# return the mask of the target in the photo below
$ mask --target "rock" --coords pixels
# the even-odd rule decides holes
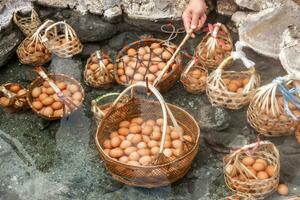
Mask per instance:
[[[240,40],[246,43],[250,47],[254,50],[261,54],[274,58],[278,58],[278,54],[280,53],[280,49],[281,37],[283,32],[290,24],[294,24],[300,26],[300,14],[299,16],[300,9],[298,5],[290,6],[289,5],[276,8],[269,8],[259,12],[255,14],[249,14],[240,26],[239,29],[239,36]]]
[[[244,21],[247,17],[247,16],[249,13],[250,12],[238,11],[234,13],[231,17],[231,21],[233,21],[234,22],[236,27],[239,27],[240,24],[244,22]]]
[[[282,38],[282,42],[280,46],[280,52],[279,57],[282,65],[289,75],[290,74],[296,76],[299,81],[300,79],[300,65],[299,67],[300,59],[300,54],[299,56],[300,48],[300,29],[294,25],[290,25],[284,32]]]
[[[23,37],[20,31],[11,30],[7,35],[2,35],[0,38],[0,68],[8,62],[10,58],[14,55],[18,45],[21,43]]]
[[[104,11],[104,19],[109,22],[114,23],[121,21],[122,15],[122,8],[121,10],[120,6],[117,6],[109,8],[108,9]]]
[[[236,11],[237,10],[237,6],[234,1],[235,0],[218,0],[217,3],[217,12],[222,15],[228,16],[232,16]]]
[[[108,44],[109,44],[110,47],[116,50],[120,50],[126,45],[130,44],[132,42],[140,39],[138,33],[127,32],[123,32],[110,39]]]
[[[250,0],[252,1],[246,0],[235,0],[235,3],[239,6],[243,8],[246,8],[255,11],[260,11],[268,8],[272,8],[284,5],[285,4],[291,0]]]
[[[89,57],[90,57],[91,54],[97,50],[101,49],[101,45],[98,43],[86,43],[84,44],[83,45],[83,50],[80,55],[81,56],[86,59]]]
[[[73,58],[62,58],[55,56],[53,56],[49,68],[49,72],[65,74],[66,75],[68,75],[74,78],[79,81],[83,80],[82,79],[82,74],[83,64],[80,60]]]

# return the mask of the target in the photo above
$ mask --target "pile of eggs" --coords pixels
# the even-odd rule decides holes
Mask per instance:
[[[26,64],[37,64],[35,63],[43,64],[49,60],[51,59],[51,55],[52,55],[50,52],[42,43],[33,41],[29,39],[25,39],[24,41],[19,48],[19,49],[17,52],[18,56],[23,63]]]
[[[138,48],[139,49],[129,48],[123,56],[118,59],[117,64],[117,74],[121,83],[126,84],[132,84],[138,81],[143,81],[148,80],[151,85],[156,78],[157,78],[172,56],[176,48],[171,47],[167,47],[159,43],[153,43],[149,46],[145,45]],[[169,76],[169,74],[176,66],[175,60],[174,62],[165,74],[164,73],[163,79]]]
[[[225,40],[223,45],[219,45],[217,41],[217,45],[214,51],[209,51],[206,45],[205,46],[206,42],[207,41],[203,42],[201,46],[199,47],[201,48],[200,55],[199,55],[201,60],[205,61],[208,59],[210,59],[218,61],[222,61],[226,56],[226,55],[230,54],[232,50],[232,45],[228,42],[226,41]]]
[[[228,90],[229,91],[235,93],[241,93],[239,94],[243,93],[244,87],[248,84],[249,80],[249,78],[241,79],[234,79],[236,80],[227,79],[223,78],[225,79],[222,79],[223,83],[224,83]]]
[[[32,108],[36,110],[38,113],[47,117],[62,117],[64,114],[64,110],[65,108],[65,113],[69,113],[73,111],[76,107],[73,105],[80,106],[83,100],[83,95],[81,91],[80,86],[64,81],[55,81],[56,86],[61,90],[65,98],[69,98],[73,103],[73,104],[67,106],[58,96],[52,87],[50,86],[48,81],[44,81],[42,85],[37,87],[33,88],[31,92],[32,102]]]
[[[105,67],[106,67],[107,71],[109,74],[109,76],[106,76],[102,73],[101,73],[99,61],[95,53],[90,57],[86,66],[84,74],[85,80],[88,84],[92,86],[98,83],[100,84],[103,83],[111,82],[114,78],[113,74],[114,68],[114,66],[108,57],[103,55],[103,59],[101,60]]]
[[[242,181],[247,181],[247,179],[254,179],[258,178],[259,180],[263,180],[268,179],[274,176],[274,175],[276,168],[275,166],[271,165],[265,160],[261,158],[255,158],[251,156],[247,156],[242,159],[241,158],[241,162],[248,170],[249,171],[244,170],[244,174],[240,174],[240,172],[234,169],[233,165],[228,165],[225,170],[226,170],[227,174],[229,174],[235,179]],[[249,173],[250,170],[253,173]]]
[[[26,89],[22,88],[22,86],[16,83],[12,83],[14,84],[10,84],[6,86],[6,89],[10,91],[12,93],[16,95],[18,96],[16,97],[20,97],[24,98],[24,102],[26,102],[26,96],[25,96],[27,92]],[[8,97],[4,96],[1,96],[0,99],[0,105],[4,107],[8,107],[11,106],[11,101]]]
[[[141,166],[150,165],[155,159],[159,153],[162,134],[163,119],[160,118],[155,120],[150,119],[146,120],[142,118],[138,117],[139,118],[134,118],[130,121],[122,121],[119,125],[119,129],[115,131],[110,133],[109,138],[105,139],[102,144],[105,153],[112,158],[117,160],[123,163],[135,166]],[[181,135],[175,131],[175,128],[171,126],[167,126],[167,131],[166,140],[164,146],[163,154],[167,157],[171,159],[175,159],[184,153],[183,146],[183,141],[179,139]],[[183,140],[190,142],[192,142],[192,136],[185,134],[187,135],[183,135]]]
[[[206,83],[207,76],[207,72],[204,70],[199,69],[201,68],[192,68],[189,72],[188,70],[187,77],[189,78],[190,84],[191,87],[195,87],[199,85],[202,85]]]

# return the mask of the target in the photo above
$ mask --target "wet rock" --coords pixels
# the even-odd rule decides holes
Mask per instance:
[[[231,21],[232,21],[234,22],[236,27],[237,27],[242,23],[243,23],[249,13],[250,12],[238,11],[234,13],[231,17]]]
[[[120,22],[122,17],[122,8],[121,10],[120,6],[117,6],[109,8],[108,9],[104,11],[104,19],[109,22],[113,23]]]
[[[296,27],[295,25],[290,25],[289,28],[284,31],[282,38],[282,42],[280,46],[280,52],[279,57],[282,65],[287,72],[287,73],[296,76],[300,81],[300,73],[299,75],[300,69],[299,65],[300,61],[300,54],[299,56],[300,48],[300,26]]]
[[[108,43],[111,48],[118,50],[122,49],[125,45],[127,45],[132,42],[140,39],[138,34],[136,33],[137,34],[130,32],[124,32],[117,35],[108,41],[110,42]]]
[[[218,0],[217,3],[217,12],[222,15],[228,16],[232,16],[236,11],[238,8],[234,1],[235,0]]]
[[[257,52],[266,56],[274,58],[278,58],[280,51],[281,36],[284,31],[290,24],[294,24],[300,26],[300,16],[299,14],[300,10],[299,6],[292,6],[287,5],[277,8],[269,8],[255,14],[249,14],[240,26],[239,29],[239,34],[240,40],[246,43],[250,47]]]
[[[236,4],[243,8],[246,8],[255,11],[260,11],[264,9],[277,7],[288,3],[291,0],[250,0],[252,1],[246,0],[235,0]]]
[[[90,57],[91,54],[97,50],[101,49],[101,45],[98,43],[86,43],[83,45],[83,49],[81,53],[80,52],[80,56],[81,56],[86,59],[86,58]]]

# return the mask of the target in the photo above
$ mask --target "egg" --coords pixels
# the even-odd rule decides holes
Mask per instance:
[[[149,70],[150,72],[155,74],[159,69],[157,65],[151,65],[149,68]]]
[[[164,147],[167,148],[171,148],[172,146],[172,142],[171,141],[166,139],[165,144],[164,142]]]
[[[105,141],[104,139],[103,146],[105,149],[111,149],[112,148],[111,141],[108,139],[106,139]]]
[[[156,140],[157,140],[157,141],[161,139],[161,133],[159,132],[152,132],[151,136],[150,137],[151,139]]]
[[[159,149],[161,149],[157,146],[155,146],[150,149],[152,150],[150,150],[152,155],[157,155],[159,153]]]
[[[125,128],[129,128],[130,124],[130,122],[128,121],[122,121],[121,123],[120,121],[119,127]],[[127,135],[127,134],[126,133],[126,135]]]
[[[244,92],[244,88],[238,88],[236,92],[240,94],[242,94]]]
[[[140,47],[138,50],[138,54],[142,56],[146,54],[147,53],[145,49],[143,48],[145,47]]]
[[[18,91],[17,94],[19,96],[23,96],[28,92],[24,89],[22,89]]]
[[[161,130],[160,126],[155,125],[151,127],[153,127],[153,132],[161,132]]]
[[[10,91],[14,93],[16,93],[21,89],[20,85],[16,84],[12,84],[9,88]]]
[[[31,94],[33,98],[36,98],[40,96],[42,92],[42,91],[40,87],[36,87],[32,90]]]
[[[119,77],[121,82],[126,83],[127,81],[127,77],[124,75],[123,75]]]
[[[152,74],[147,74],[146,76],[149,82],[153,82],[156,78],[156,76]]]
[[[249,156],[246,157],[242,159],[242,163],[247,166],[252,165],[254,164],[255,160],[255,159]]]
[[[122,69],[118,69],[117,72],[118,75],[121,76],[125,74],[124,70]]]
[[[152,160],[150,156],[143,156],[139,159],[139,163],[142,165],[146,165],[150,164]]]
[[[73,93],[75,93],[80,90],[78,86],[76,84],[72,84],[68,86],[69,91]]]
[[[65,97],[71,97],[72,95],[72,93],[68,90],[63,90],[62,92]]]
[[[143,124],[144,120],[140,117],[135,117],[137,118],[133,118],[131,121],[131,123],[135,123],[141,125]]]
[[[279,184],[277,190],[277,191],[280,195],[287,196],[289,192],[288,186],[285,184]]]
[[[53,97],[46,97],[46,98],[42,100],[42,104],[46,106],[47,106],[51,105],[54,101]]]
[[[128,161],[127,164],[134,166],[140,166],[140,163],[137,161]]]
[[[51,106],[54,110],[58,110],[62,108],[63,108],[63,104],[60,102],[54,102]]]
[[[160,71],[161,70],[166,66],[166,63],[165,62],[161,62],[157,64],[157,65]]]
[[[257,171],[258,173],[258,171],[262,171],[265,170],[266,166],[262,163],[260,162],[255,162],[252,167],[253,167],[253,169]]]
[[[153,120],[148,120],[147,119],[146,124],[150,126],[154,126],[155,125],[155,121]]]
[[[143,81],[144,80],[144,76],[142,74],[138,73],[134,74],[133,80],[134,79],[136,81]]]
[[[167,157],[171,157],[173,154],[172,150],[169,148],[167,148],[163,150],[163,154]]]
[[[119,158],[124,155],[123,150],[120,148],[113,148],[115,149],[111,149],[109,153],[109,157],[110,156],[113,158]]]
[[[271,177],[273,177],[273,176],[275,172],[275,167],[271,165],[269,165],[266,169],[267,174]]]
[[[111,140],[111,145],[113,148],[118,147],[119,147],[122,141],[120,137],[116,136],[117,137],[113,137]]]
[[[248,84],[249,80],[248,78],[245,79],[244,80],[243,78],[242,83],[244,86]]]
[[[141,75],[145,75],[147,71],[147,68],[145,67],[140,67],[139,66],[138,71]]]
[[[126,55],[122,57],[122,60],[126,65],[130,60],[129,56]]]
[[[150,140],[148,143],[148,147],[151,148],[157,146],[158,146],[158,142],[154,140]]]
[[[126,149],[132,145],[130,141],[128,140],[123,140],[120,145],[120,148],[125,150]]]
[[[118,128],[118,133],[123,136],[127,136],[129,133],[129,129],[124,127],[123,127],[119,129]]]
[[[46,116],[52,116],[54,111],[53,110],[51,107],[47,107],[44,109],[42,114]]]
[[[142,149],[138,149],[138,151],[137,151],[140,156],[150,155],[151,153],[149,149],[148,148],[144,148]]]
[[[137,150],[137,148],[132,146],[129,147],[124,150],[124,151],[126,155],[130,155],[132,152],[136,152]]]
[[[200,70],[193,70],[191,73],[192,77],[198,79],[200,78],[202,74]]]
[[[46,88],[50,87],[50,85],[48,81],[44,81],[43,84],[44,87]]]
[[[131,68],[127,67],[125,70],[125,74],[130,77],[133,77],[134,73],[134,70]]]
[[[189,135],[185,135],[183,136],[184,140],[185,140],[189,142],[193,142],[193,140],[191,136]]]
[[[127,156],[123,156],[119,158],[120,163],[121,162],[126,163],[130,160],[129,159]]]
[[[163,126],[163,120],[164,119],[160,118],[156,120],[157,125],[162,126]]]
[[[178,157],[183,153],[182,149],[172,149],[173,155],[177,157]]]
[[[139,149],[142,149],[147,148],[147,144],[144,142],[139,142],[137,145],[138,150]]]
[[[104,153],[107,155],[109,155],[110,149],[104,149]]]
[[[150,46],[151,50],[152,49],[160,48],[161,47],[159,43],[152,43]]]
[[[147,125],[143,127],[142,130],[142,134],[146,135],[150,135],[151,134],[153,130],[152,126],[149,126]]]
[[[264,171],[260,171],[257,173],[257,177],[261,180],[268,179],[269,178],[268,174]]]
[[[251,167],[253,166],[247,166],[247,167],[250,172],[247,172],[246,176],[251,179],[256,178],[255,176],[257,176],[257,172]]]
[[[112,139],[114,137],[118,136],[118,132],[115,132],[115,131],[110,134],[110,139]]]
[[[46,93],[49,95],[51,95],[55,93],[54,89],[50,87],[46,89]]]
[[[170,52],[166,51],[165,50],[162,54],[162,58],[165,60],[169,60],[172,56],[172,54]]]
[[[128,134],[126,137],[127,140],[131,141],[132,137],[133,138],[135,134]]]
[[[259,158],[255,160],[256,164],[258,162],[264,164],[265,168],[268,166],[268,162],[267,164],[266,160]]]
[[[132,137],[131,141],[133,144],[137,144],[142,141],[142,136],[140,134],[136,134]]]
[[[81,101],[83,97],[81,92],[75,92],[72,96],[73,99],[76,100]]]
[[[127,52],[128,56],[132,57],[136,55],[136,50],[132,48],[128,49]]]
[[[129,159],[132,161],[138,161],[140,157],[140,155],[136,152],[132,152],[131,154],[130,152]]]
[[[181,149],[183,145],[182,141],[178,140],[173,140],[172,143],[173,148],[177,149]]]
[[[171,131],[170,136],[172,140],[175,140],[180,138],[180,134],[175,131]]]
[[[36,108],[34,109],[39,110],[43,108],[43,104],[39,101],[36,101],[32,103],[33,108]]]
[[[1,97],[0,100],[0,104],[5,107],[9,106],[10,100],[6,97]]]
[[[232,83],[231,82],[228,86],[228,90],[231,92],[236,92],[238,90],[238,86],[236,84]]]
[[[60,110],[55,110],[53,116],[56,117],[60,117],[64,115],[64,113],[63,109],[58,109]]]
[[[64,82],[59,82],[55,84],[58,86],[57,87],[61,90],[63,90],[67,88],[67,84]]]

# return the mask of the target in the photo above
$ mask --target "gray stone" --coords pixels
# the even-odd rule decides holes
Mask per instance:
[[[240,23],[241,25],[247,17],[247,16],[249,13],[250,12],[239,11],[235,12],[231,17],[231,20],[234,22],[236,27],[239,27]]]
[[[260,11],[268,8],[272,8],[284,5],[285,4],[291,0],[235,0],[236,4],[243,8],[246,8],[255,11]]]
[[[122,16],[122,10],[120,6],[115,6],[110,8],[109,8],[104,11],[104,16],[105,20],[113,23],[118,22],[121,20]]]
[[[110,47],[116,50],[119,50],[123,48],[123,47],[131,42],[135,41],[140,39],[138,34],[137,34],[130,32],[123,32],[110,39],[108,44],[109,44]]]
[[[222,15],[228,16],[232,16],[236,11],[238,8],[234,1],[235,0],[218,0],[217,3],[217,12]]]
[[[83,47],[83,49],[81,53],[80,52],[80,56],[81,56],[86,59],[86,58],[90,57],[90,55],[101,48],[101,45],[98,43],[85,43]]]

